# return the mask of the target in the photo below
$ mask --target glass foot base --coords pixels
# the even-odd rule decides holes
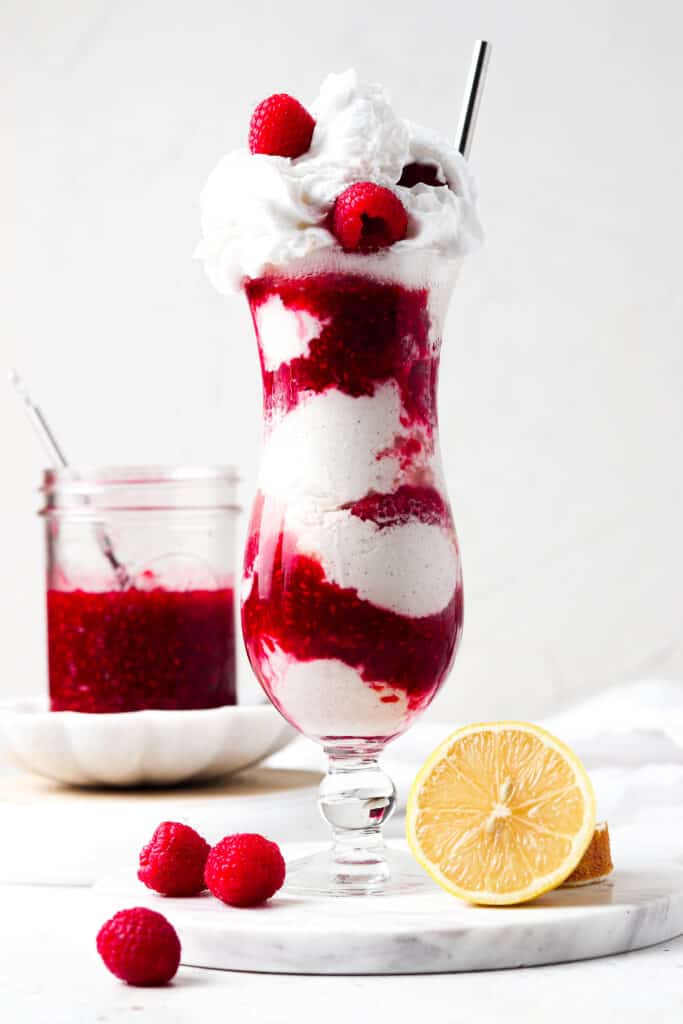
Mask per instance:
[[[434,883],[409,854],[383,847],[381,855],[373,854],[362,860],[342,859],[331,849],[288,863],[284,893],[312,897],[383,896],[410,894],[425,891],[434,891]]]

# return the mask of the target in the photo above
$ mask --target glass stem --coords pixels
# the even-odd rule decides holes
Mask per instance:
[[[328,772],[320,785],[319,804],[322,815],[332,828],[333,838],[333,860],[342,865],[383,863],[385,851],[382,828],[393,812],[396,800],[396,792],[392,779],[377,765],[376,750],[366,750],[361,745],[354,749],[326,748],[329,759]]]

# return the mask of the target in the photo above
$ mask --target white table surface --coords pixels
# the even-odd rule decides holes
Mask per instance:
[[[83,1024],[143,1020],[147,1024],[206,1024],[211,1021],[308,1024],[329,1022],[422,1021],[427,1011],[431,1020],[448,1024],[496,1021],[554,1022],[571,1019],[579,1024],[618,1022],[680,1021],[683,1010],[683,938],[642,951],[573,964],[472,974],[390,977],[312,977],[234,973],[181,967],[172,985],[161,989],[131,988],[116,981],[101,964],[94,945],[96,926],[89,889],[1,886],[0,891],[0,1019],[6,1024]]]
[[[0,885],[0,1024],[88,1024],[143,1020],[148,1024],[276,1022],[314,1024],[409,1021],[448,1024],[510,1021],[590,1024],[683,1020],[683,937],[634,953],[554,966],[452,975],[365,977],[328,977],[249,974],[181,967],[173,984],[163,989],[133,989],[118,982],[105,970],[96,952],[94,938],[100,923],[91,891],[86,888]],[[617,705],[587,707],[576,724],[569,718],[552,722],[555,731],[570,742],[583,758],[596,786],[600,811],[617,828],[615,849],[645,844],[653,860],[662,855],[683,863],[683,688],[669,691],[653,684],[651,691],[641,686],[620,697]],[[393,746],[394,757],[385,761],[403,796],[417,763],[447,730],[445,726],[417,726]],[[279,767],[318,768],[322,764],[318,749],[300,740],[269,762]],[[388,832],[399,835],[402,826],[396,815]],[[320,835],[290,835],[290,839],[319,839]]]

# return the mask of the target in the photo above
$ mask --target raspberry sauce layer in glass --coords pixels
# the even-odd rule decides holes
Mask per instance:
[[[252,667],[272,701],[300,731],[322,740],[357,737],[385,740],[400,733],[433,699],[452,663],[463,623],[462,587],[457,543],[438,456],[436,394],[442,318],[453,282],[436,282],[413,272],[380,278],[365,270],[362,262],[341,258],[327,269],[269,275],[245,283],[257,335],[263,376],[265,431],[263,459],[246,551],[242,603],[243,632]]]

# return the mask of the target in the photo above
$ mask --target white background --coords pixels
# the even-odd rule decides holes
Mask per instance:
[[[220,154],[244,142],[251,109],[265,94],[286,90],[310,102],[326,72],[355,65],[364,77],[384,82],[402,114],[453,134],[474,38],[490,37],[495,47],[473,153],[488,244],[464,270],[447,328],[441,383],[442,445],[464,560],[467,628],[455,671],[432,710],[441,717],[535,717],[590,691],[651,672],[674,679],[683,676],[681,593],[683,570],[681,467],[683,358],[683,136],[681,124],[683,7],[675,0],[520,0],[377,0],[258,2],[143,0],[4,0],[0,12],[2,155],[0,162],[0,367],[17,364],[44,406],[73,462],[236,462],[244,478],[243,501],[251,498],[259,451],[260,399],[257,360],[245,303],[215,294],[191,258],[198,236],[197,194]],[[41,533],[34,511],[42,457],[8,386],[0,379],[1,492],[0,695],[41,691],[45,684]]]

